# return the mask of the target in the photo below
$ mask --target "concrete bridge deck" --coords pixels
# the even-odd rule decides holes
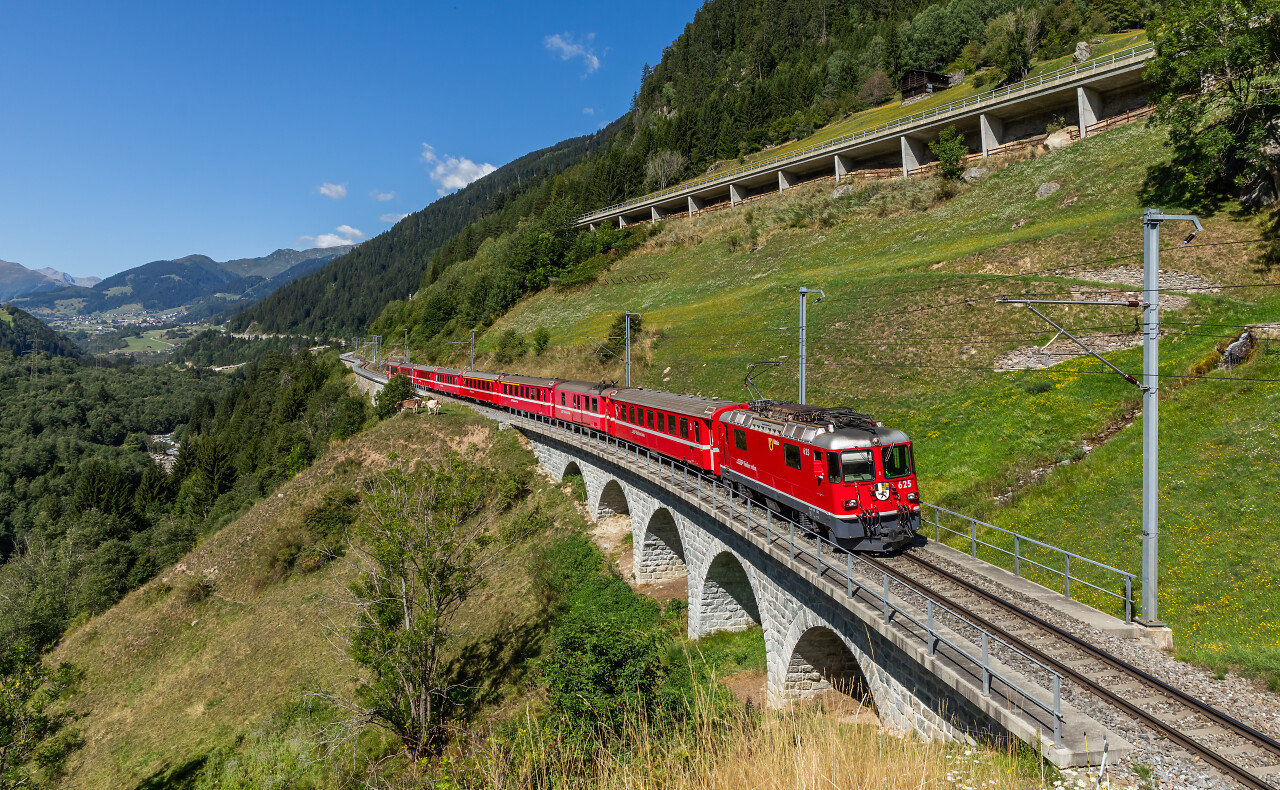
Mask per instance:
[[[843,177],[892,167],[904,176],[917,172],[931,160],[927,145],[942,129],[953,125],[964,133],[970,150],[984,157],[1009,142],[1042,134],[1055,119],[1077,126],[1082,137],[1109,127],[1108,119],[1122,115],[1146,102],[1147,87],[1142,72],[1154,52],[1154,45],[1147,43],[1031,79],[783,154],[718,173],[713,173],[580,216],[575,226],[593,228],[608,221],[621,226],[677,214],[693,215],[708,206],[726,202],[736,204],[764,192],[778,192],[819,177]]]

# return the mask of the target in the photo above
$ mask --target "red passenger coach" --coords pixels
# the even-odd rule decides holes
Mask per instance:
[[[552,400],[555,386],[561,380],[513,375],[503,375],[500,380],[496,404],[515,410],[536,414],[542,416],[552,416]]]
[[[499,374],[470,371],[462,372],[462,395],[480,402],[496,404],[498,395]]]
[[[464,395],[463,388],[463,370],[443,368],[436,368],[434,372],[432,389],[448,394],[458,396]]]
[[[719,444],[726,449],[721,471],[724,478],[756,493],[770,509],[796,515],[803,524],[810,522],[847,550],[888,551],[907,545],[919,529],[920,505],[910,441],[906,434],[854,412],[761,401],[747,409],[725,412],[719,418]]]
[[[566,421],[589,426],[597,430],[607,431],[605,390],[612,389],[611,385],[576,381],[561,381],[556,384],[553,394],[554,417]]]
[[[615,388],[607,392],[614,436],[695,465],[708,472],[716,473],[719,449],[713,437],[712,426],[724,412],[745,408],[742,404],[718,399],[674,394],[642,389]]]

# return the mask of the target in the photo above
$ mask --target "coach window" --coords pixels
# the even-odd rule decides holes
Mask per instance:
[[[798,446],[784,443],[784,461],[786,466],[796,469],[801,469],[801,451]]]
[[[665,414],[659,411],[656,416],[656,430],[661,433],[665,433],[666,429],[665,424]]]
[[[693,425],[694,425],[694,441],[699,444],[701,443],[700,430],[701,421],[695,421]]]
[[[650,430],[654,428],[654,412],[651,410],[647,410],[647,426]]]
[[[738,450],[747,451],[747,440],[745,431],[741,429],[734,429],[734,442],[735,446]]]
[[[687,440],[689,437],[689,427],[688,420],[682,417],[680,420],[680,438]]]

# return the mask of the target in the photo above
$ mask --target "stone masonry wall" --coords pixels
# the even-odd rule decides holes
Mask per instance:
[[[758,622],[763,629],[767,652],[767,703],[774,708],[833,687],[867,694],[885,726],[901,731],[915,731],[928,738],[970,739],[1005,734],[991,719],[844,606],[770,558],[762,550],[698,509],[654,484],[591,454],[529,431],[528,437],[542,466],[558,481],[572,462],[581,469],[588,494],[588,511],[594,516],[624,508],[631,518],[637,580],[654,581],[689,574],[689,636],[694,639],[723,630],[740,630]]]

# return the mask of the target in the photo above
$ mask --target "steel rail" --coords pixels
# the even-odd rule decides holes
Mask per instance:
[[[1275,790],[1275,786],[1242,766],[1220,755],[1156,716],[1124,698],[1039,648],[927,585],[878,559],[867,557],[867,561],[906,584],[922,589],[945,606],[965,612],[966,617],[1017,645],[1020,650],[1029,652],[1064,676],[1069,678],[1091,693],[1155,730],[1247,787],[1263,790]],[[1259,746],[1264,751],[1280,757],[1280,742],[1145,672],[1104,650],[1074,635],[911,553],[899,555],[992,604],[1004,611],[1030,623],[1087,654],[1111,668],[1139,681],[1160,694],[1172,698],[1195,713]]]

